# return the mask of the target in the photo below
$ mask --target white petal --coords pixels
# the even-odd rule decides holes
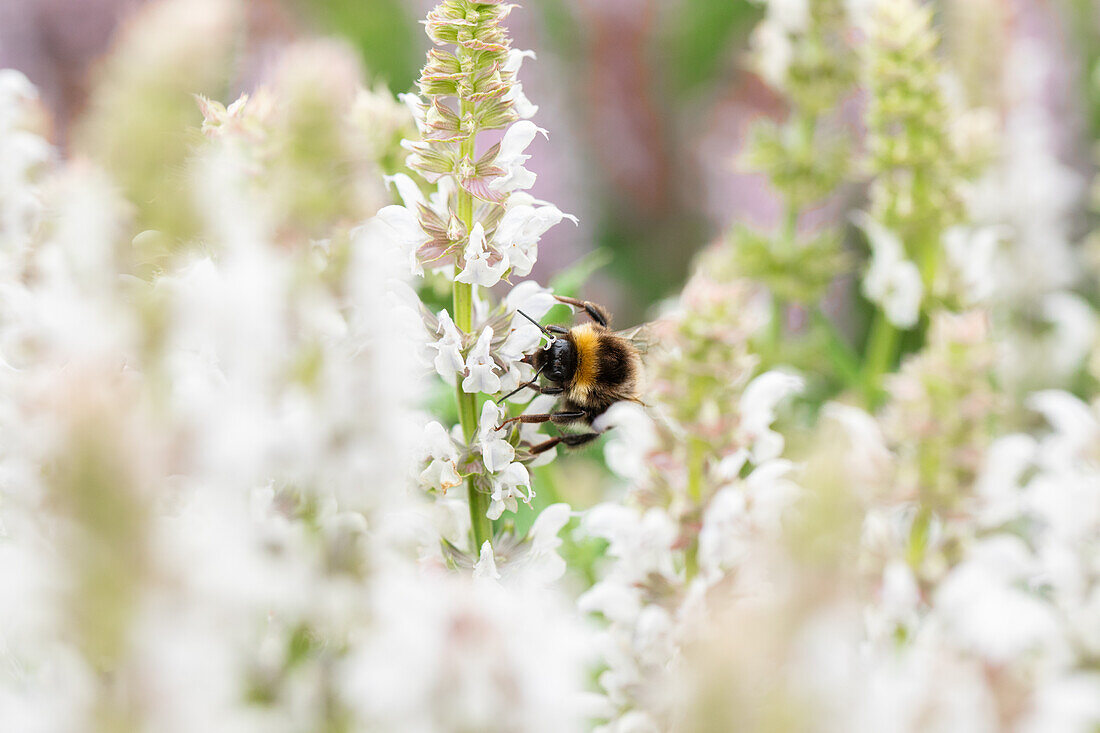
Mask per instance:
[[[462,386],[464,392],[471,394],[483,393],[488,394],[494,394],[500,391],[500,379],[498,375],[494,374],[491,367],[487,365],[480,365],[468,368],[470,373],[463,379]]]
[[[499,580],[501,576],[498,570],[495,561],[495,557],[490,543],[487,539],[481,546],[479,560],[474,566],[473,573],[473,578],[484,579]],[[489,517],[493,519],[500,517]]]
[[[505,298],[505,305],[508,310],[522,310],[528,315],[537,320],[541,319],[557,302],[553,295],[553,290],[540,286],[536,280],[524,280],[513,287]],[[512,319],[514,327],[517,319],[527,322],[522,316],[517,316]]]
[[[909,261],[903,261],[896,264],[895,268],[890,274],[888,290],[882,303],[885,314],[892,323],[902,329],[908,329],[916,325],[920,312],[920,307],[923,295],[923,284],[920,273],[915,264]]]

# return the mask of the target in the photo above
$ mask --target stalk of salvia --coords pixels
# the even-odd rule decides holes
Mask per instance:
[[[35,90],[20,73],[0,71],[0,149],[11,168],[0,183],[0,240],[9,256],[0,268],[0,394],[0,599],[1,617],[0,719],[5,730],[454,730],[574,731],[584,637],[568,604],[543,587],[564,571],[557,534],[571,514],[564,504],[545,509],[525,538],[505,541],[470,574],[431,572],[441,530],[433,523],[425,543],[409,537],[408,515],[418,514],[420,496],[403,490],[420,426],[412,408],[421,388],[416,334],[421,318],[408,287],[408,252],[392,234],[393,211],[364,221],[354,201],[318,210],[283,187],[289,170],[322,172],[353,155],[341,147],[328,158],[287,156],[285,120],[308,112],[287,86],[227,105],[202,99],[205,138],[195,133],[183,183],[201,217],[187,224],[201,235],[149,259],[130,245],[130,208],[105,173],[82,161],[67,162],[37,133]],[[309,111],[319,127],[343,137],[351,113],[373,134],[400,129],[402,108],[391,97],[353,91]],[[508,311],[503,307],[473,316],[486,338],[463,378],[495,390],[493,359],[527,346],[508,335]],[[504,474],[518,449],[485,434],[477,447],[491,470]],[[349,69],[329,63],[295,71],[296,89],[318,90]],[[508,307],[548,308],[546,292],[530,284],[513,289]],[[150,45],[180,26],[134,24]],[[460,444],[439,425],[443,455]],[[187,17],[188,0],[173,0],[171,18]],[[436,467],[441,477],[456,466],[443,458]],[[481,422],[495,426],[494,404]],[[140,93],[125,103],[140,109]]]
[[[796,489],[786,477],[792,464],[779,459],[785,440],[771,428],[780,402],[803,385],[800,377],[775,371],[758,374],[759,360],[747,346],[767,323],[767,293],[749,280],[718,280],[706,260],[692,276],[671,313],[653,324],[658,347],[650,356],[647,370],[652,380],[649,411],[631,402],[615,405],[595,425],[616,427],[604,451],[610,467],[630,483],[625,502],[602,504],[587,512],[581,528],[610,542],[608,554],[614,560],[598,583],[579,600],[582,610],[601,613],[608,622],[603,644],[608,668],[598,679],[607,701],[601,715],[608,723],[598,731],[663,730],[673,724],[667,688],[677,677],[681,646],[692,636],[694,624],[705,614],[711,589],[722,582],[734,582],[732,570],[738,563],[737,548],[756,535],[755,522],[772,522]],[[758,511],[745,506],[744,495],[757,497]]]
[[[947,132],[952,118],[941,87],[942,67],[936,55],[940,39],[932,26],[933,6],[913,0],[890,0],[876,4],[867,23],[868,37],[864,54],[864,77],[869,96],[867,114],[869,170],[875,177],[870,190],[871,212],[856,219],[866,233],[872,250],[872,263],[863,281],[863,294],[880,306],[870,330],[863,380],[866,397],[873,404],[881,399],[882,375],[894,365],[901,332],[918,326],[923,304],[931,303],[942,258],[941,236],[964,215],[959,190],[963,163]]]
[[[538,347],[539,329],[512,313],[519,305],[534,318],[543,315],[552,303],[547,292],[533,284],[520,288],[504,309],[484,303],[478,292],[508,277],[528,275],[537,255],[537,239],[565,216],[556,208],[522,192],[533,184],[535,176],[524,168],[526,147],[541,130],[527,120],[537,109],[526,98],[516,76],[523,59],[534,54],[511,49],[503,21],[513,7],[502,3],[447,0],[430,12],[425,28],[434,45],[419,80],[420,97],[405,97],[416,117],[421,140],[407,142],[409,165],[436,189],[427,199],[408,177],[393,178],[406,205],[382,212],[414,247],[414,269],[421,274],[425,268],[444,272],[453,280],[452,313],[425,314],[425,322],[434,339],[436,369],[443,378],[454,382],[462,445],[452,445],[444,432],[432,427],[433,433],[428,488],[444,492],[460,474],[465,476],[475,553],[493,538],[491,521],[506,508],[515,510],[516,498],[531,499],[530,477],[525,464],[532,459],[513,438],[493,432],[501,409],[489,401],[479,406],[478,395],[511,391],[533,374],[521,358]],[[500,141],[484,150],[478,150],[481,132],[506,129]]]
[[[760,233],[742,224],[732,232],[733,246],[728,249],[736,272],[767,284],[774,298],[771,335],[765,350],[776,351],[788,302],[814,306],[845,265],[839,227],[826,227],[812,235],[800,234],[797,227],[801,213],[831,197],[848,176],[852,145],[837,110],[855,85],[857,69],[849,42],[851,24],[842,0],[824,0],[808,4],[772,3],[753,36],[754,63],[758,72],[789,104],[788,118],[781,124],[763,123],[756,127],[746,159],[747,166],[767,173],[772,187],[782,200],[783,213],[777,233]],[[855,369],[850,351],[823,316],[816,320],[833,346],[830,350],[838,375],[848,382]]]

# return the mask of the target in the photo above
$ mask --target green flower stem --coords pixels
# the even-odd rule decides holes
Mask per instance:
[[[708,446],[704,441],[698,438],[692,437],[689,441],[688,448],[689,452],[688,461],[688,490],[689,498],[696,504],[700,504],[702,500],[702,492],[705,464]]]
[[[848,386],[859,384],[861,379],[859,359],[843,337],[831,319],[817,306],[811,310],[811,318],[826,336],[826,351],[833,365]]]
[[[873,408],[879,404],[882,398],[882,377],[892,366],[895,356],[900,334],[896,327],[887,319],[882,309],[876,310],[867,345],[867,358],[863,380],[865,397],[868,407]]]
[[[477,488],[475,480],[473,476],[467,479],[468,502],[476,553],[486,541],[491,541],[492,535],[491,523],[487,516],[488,496]],[[453,302],[455,325],[465,333],[472,332],[473,298],[473,285],[456,281],[453,284]],[[460,422],[466,442],[472,444],[477,428],[477,395],[467,393],[463,390],[460,379],[456,385],[456,398]],[[469,233],[473,226],[473,196],[460,186],[457,195],[457,213]],[[461,146],[461,159],[473,158],[476,130],[472,130]],[[471,103],[462,100],[463,120],[470,111]],[[456,276],[461,269],[456,266]]]
[[[926,506],[922,505],[919,510],[911,528],[908,545],[906,549],[906,561],[915,573],[919,575],[919,568],[923,563],[928,543],[932,514],[931,510]]]
[[[777,356],[783,336],[788,303],[777,294],[773,292],[772,297],[772,309],[769,338],[771,347]],[[785,254],[793,253],[797,246],[796,238],[797,234],[798,209],[792,202],[787,201],[785,207],[783,225],[780,237],[780,247]]]

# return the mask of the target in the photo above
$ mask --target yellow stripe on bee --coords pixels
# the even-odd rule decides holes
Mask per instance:
[[[595,383],[597,375],[597,355],[599,336],[590,324],[585,324],[571,329],[571,335],[575,346],[577,357],[577,365],[572,385],[573,389],[586,394]]]

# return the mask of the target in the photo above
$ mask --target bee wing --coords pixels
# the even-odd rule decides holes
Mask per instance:
[[[615,332],[615,335],[628,340],[643,356],[657,343],[653,329],[651,324],[643,324],[638,326],[620,331]]]

